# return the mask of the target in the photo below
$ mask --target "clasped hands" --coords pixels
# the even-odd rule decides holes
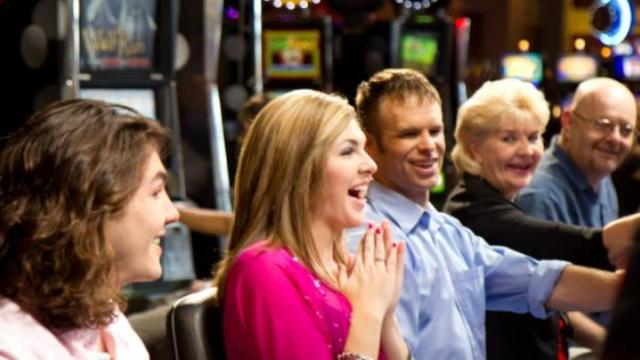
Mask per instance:
[[[393,312],[400,296],[404,267],[405,242],[393,242],[391,228],[388,222],[384,221],[381,225],[369,224],[359,244],[358,249],[355,254],[349,255],[346,265],[340,265],[338,272],[338,283],[341,291],[349,300],[353,308],[366,312],[373,316],[384,316],[385,321],[393,316]]]

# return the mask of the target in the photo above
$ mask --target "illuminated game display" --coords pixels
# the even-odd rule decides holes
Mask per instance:
[[[539,53],[527,52],[519,53],[508,54],[502,57],[500,65],[500,72],[502,77],[507,78],[516,78],[533,83],[534,85],[539,86],[543,79],[543,63],[541,55]]]
[[[400,61],[401,67],[410,68],[420,71],[428,76],[437,72],[438,46],[438,38],[437,34],[426,32],[409,32],[402,34],[400,41]]]
[[[622,80],[633,81],[640,80],[640,55],[631,55],[627,56],[620,56],[614,57],[613,62],[613,72],[615,77]]]
[[[137,89],[109,88],[82,88],[80,91],[80,98],[99,100],[130,107],[141,113],[143,115],[153,119],[157,119],[156,114],[156,110],[155,97],[153,89]]]
[[[599,63],[595,56],[584,54],[572,54],[561,57],[556,64],[556,77],[558,82],[562,82],[577,83],[596,76],[598,71]]]
[[[80,24],[81,40],[81,67],[87,71],[104,70],[150,70],[153,65],[157,28],[156,1],[142,0],[81,0]]]
[[[268,79],[287,80],[317,80],[322,78],[321,49],[321,34],[319,30],[315,29],[266,29],[263,35],[264,38],[263,47],[265,70],[265,76]]]

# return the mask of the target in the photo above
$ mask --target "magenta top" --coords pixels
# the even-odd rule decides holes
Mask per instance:
[[[4,297],[0,297],[0,359],[16,359],[63,360],[68,359],[101,360],[149,359],[148,352],[138,335],[134,332],[126,318],[121,312],[117,311],[115,319],[112,323],[101,329],[81,329],[69,331],[61,334],[54,334],[14,302]],[[98,351],[96,347],[99,335],[101,336],[107,352]]]
[[[351,306],[346,297],[320,280],[284,248],[269,249],[265,240],[247,247],[237,257],[228,274],[223,304],[223,323],[225,347],[228,358],[239,359],[334,359],[343,351],[350,326]]]

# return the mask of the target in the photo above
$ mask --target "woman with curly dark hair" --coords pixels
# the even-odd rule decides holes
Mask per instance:
[[[167,130],[131,109],[98,101],[69,100],[53,104],[33,115],[24,127],[10,138],[0,156],[0,306],[0,358],[93,359],[149,358],[146,350],[122,313],[125,303],[120,294],[123,286],[130,283],[157,279],[161,274],[159,242],[167,223],[177,220],[178,215],[165,190],[167,174],[161,160],[171,144]]]

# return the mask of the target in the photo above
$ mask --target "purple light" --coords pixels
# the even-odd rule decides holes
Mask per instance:
[[[225,12],[226,17],[229,19],[234,20],[238,20],[240,16],[240,14],[238,10],[231,6],[227,6]]]

